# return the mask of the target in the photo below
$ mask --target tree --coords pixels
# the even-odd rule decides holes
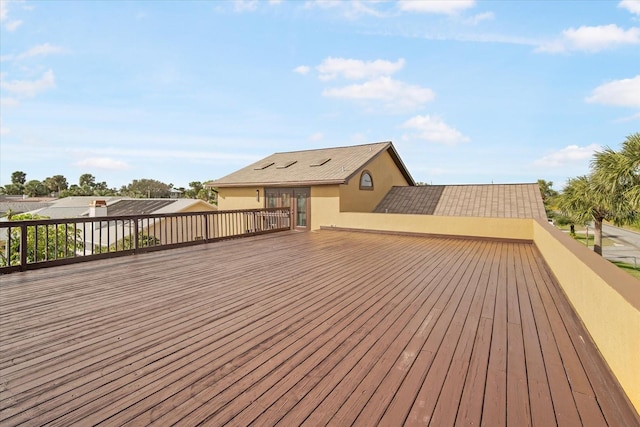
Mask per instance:
[[[41,182],[37,180],[29,180],[24,186],[24,194],[30,197],[44,196],[48,194],[48,190],[45,185]]]
[[[593,220],[595,229],[594,238],[594,251],[602,256],[602,221],[611,221],[616,225],[630,224],[638,220],[640,216],[640,140],[640,133],[628,137],[624,143],[621,151],[617,152],[608,147],[601,152],[596,152],[591,163],[591,175],[570,179],[558,199],[558,206],[564,213],[573,218],[584,223]]]
[[[198,181],[194,181],[189,183],[190,188],[187,190],[182,190],[186,197],[189,198],[198,198],[198,195],[200,191],[204,189],[202,182]]]
[[[581,176],[569,179],[561,194],[558,198],[558,208],[566,215],[572,218],[579,224],[583,225],[593,221],[595,229],[594,238],[594,251],[602,256],[602,222],[610,218],[610,213],[609,209],[610,201],[605,193],[601,191],[593,180],[588,176]]]
[[[76,228],[72,223],[68,225],[49,226],[43,225],[37,225],[27,226],[27,262],[35,262],[50,259],[58,259],[75,256],[75,253],[82,250],[84,244],[82,240],[81,230]],[[11,247],[2,251],[0,255],[0,266],[18,265],[20,262],[20,229],[12,229],[11,234]],[[10,219],[12,221],[47,219],[46,217],[28,214],[20,214],[18,215],[12,215]]]
[[[4,187],[5,189],[5,193],[8,195],[21,195],[23,194],[24,186],[21,184],[15,184],[11,183],[13,184],[8,184]]]
[[[538,183],[542,197],[547,217],[553,217],[553,210],[552,206],[555,198],[558,196],[558,192],[553,189],[553,181],[546,181],[542,179],[538,179],[537,183]]]
[[[640,215],[640,133],[631,134],[623,143],[621,150],[617,152],[608,147],[603,151],[595,154],[591,164],[594,171],[594,176],[606,192],[607,191],[622,195],[621,204],[615,209],[623,214],[618,216],[625,222],[633,221],[634,217]],[[624,221],[625,216],[631,217]]]
[[[60,194],[64,190],[68,189],[68,183],[66,178],[62,175],[55,175],[44,180],[44,184],[51,193],[55,193]]]
[[[11,176],[11,180],[12,184],[20,185],[24,185],[26,181],[26,173],[25,173],[21,171],[14,171]]]
[[[139,180],[134,180],[129,185],[121,187],[120,193],[124,196],[143,198],[168,198],[170,194],[171,185],[163,183],[159,181],[151,179],[141,179]]]
[[[20,195],[24,194],[24,185],[26,181],[26,173],[19,171],[14,171],[11,176],[11,184],[7,184],[5,187],[6,194],[11,195]]]
[[[86,174],[82,174],[79,178],[78,185],[81,187],[85,187],[93,189],[95,185],[95,178],[92,174],[84,173]]]

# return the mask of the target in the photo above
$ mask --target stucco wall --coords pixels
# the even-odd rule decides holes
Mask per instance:
[[[636,408],[640,413],[640,282],[553,227],[549,227],[544,221],[538,220],[533,223],[534,241],[576,311],[585,325],[604,358]]]
[[[321,224],[323,226],[346,228],[400,232],[450,235],[525,240],[533,240],[531,219],[519,219],[460,217],[450,217],[426,215],[387,214],[373,213],[360,213],[342,212],[334,217],[334,221]]]
[[[340,186],[340,211],[345,212],[372,212],[385,195],[386,195],[392,186],[404,186],[408,184],[404,177],[387,151],[385,151],[373,160],[350,179],[348,183]],[[360,190],[360,181],[361,173],[365,170],[369,171],[372,177],[374,186],[374,190]]]
[[[311,230],[317,230],[321,226],[328,223],[332,223],[339,214],[340,202],[340,190],[338,185],[326,185],[320,186],[311,187]]]
[[[209,204],[203,201],[198,201],[198,202],[191,205],[179,211],[180,212],[188,213],[189,212],[215,211],[217,210],[216,207]]]
[[[261,187],[251,187],[249,188],[219,188],[218,199],[218,210],[224,210],[256,209],[264,208],[264,189]],[[256,189],[259,189],[260,195],[260,200],[258,201],[256,197]]]

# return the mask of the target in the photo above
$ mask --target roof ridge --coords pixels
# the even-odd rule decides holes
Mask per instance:
[[[392,144],[392,141],[381,141],[377,142],[373,142],[353,145],[345,146],[337,146],[321,148],[315,148],[303,150],[288,151],[276,152],[272,153],[272,155],[279,154],[289,154],[305,152],[321,151],[326,150],[342,149],[346,149],[360,147],[364,147],[373,145]]]

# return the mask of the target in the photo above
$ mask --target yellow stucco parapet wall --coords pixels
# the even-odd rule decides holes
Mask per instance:
[[[640,284],[637,280],[594,253],[542,219],[517,219],[454,217],[392,214],[354,213],[342,212],[331,217],[332,223],[320,225],[327,227],[408,233],[417,233],[472,237],[525,240],[533,241],[544,258],[614,374],[634,406],[640,413]]]
[[[336,223],[323,225],[342,228],[365,229],[379,231],[387,231],[407,233],[418,233],[473,237],[525,240],[533,241],[532,224],[531,219],[501,218],[451,217],[426,215],[368,213],[343,212],[336,216]]]
[[[550,268],[605,359],[638,412],[640,412],[640,282],[554,227],[550,227],[541,219],[533,222],[534,242]]]

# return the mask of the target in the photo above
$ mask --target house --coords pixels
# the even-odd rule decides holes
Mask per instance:
[[[249,209],[268,207],[292,207],[295,227],[301,229],[317,229],[326,224],[330,215],[339,212],[371,212],[393,186],[415,186],[414,181],[391,142],[381,142],[354,146],[276,153],[217,180],[207,183],[208,187],[218,187],[218,207],[222,210]]]

